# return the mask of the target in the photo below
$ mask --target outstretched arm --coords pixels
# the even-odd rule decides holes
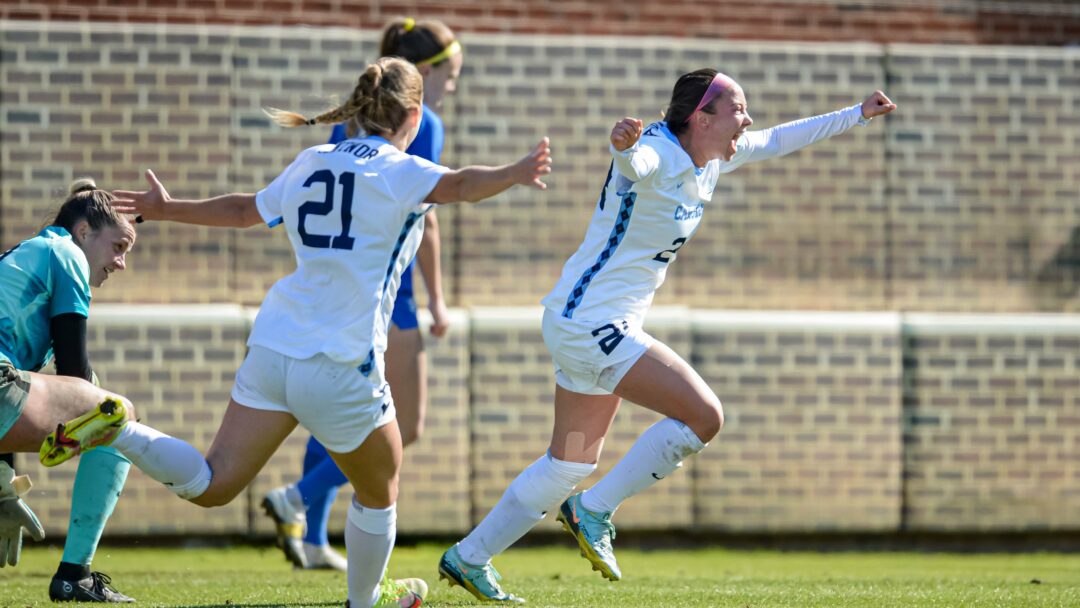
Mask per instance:
[[[752,162],[785,155],[822,140],[843,132],[859,124],[864,124],[871,119],[895,110],[897,106],[882,91],[875,91],[860,104],[826,114],[793,121],[760,131],[747,132],[738,142],[736,155],[728,162],[721,162],[721,171],[729,171],[746,162]]]
[[[441,260],[441,241],[438,222],[434,210],[426,213],[423,238],[416,256],[428,295],[428,307],[434,320],[429,330],[433,336],[438,337],[445,335],[449,327],[449,316],[442,289]]]
[[[115,190],[112,193],[115,198],[112,204],[119,212],[137,215],[146,220],[157,220],[209,226],[246,228],[261,223],[262,219],[255,204],[255,193],[236,193],[200,200],[189,200],[173,199],[151,170],[146,170],[146,177],[150,186],[149,190],[142,192]]]
[[[547,186],[540,180],[543,176],[550,173],[552,161],[548,138],[544,137],[530,153],[515,163],[496,167],[486,166],[472,166],[445,173],[427,198],[427,202],[437,203],[476,202],[498,194],[515,185],[527,185],[543,190]]]

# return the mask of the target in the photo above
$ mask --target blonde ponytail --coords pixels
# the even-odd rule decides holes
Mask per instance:
[[[414,65],[399,58],[385,57],[367,66],[359,78],[350,98],[340,106],[309,119],[298,113],[272,108],[263,110],[272,121],[284,127],[312,126],[318,124],[336,124],[346,122],[350,136],[359,131],[369,134],[387,136],[397,131],[405,122],[411,110],[421,107],[423,96],[423,79]]]

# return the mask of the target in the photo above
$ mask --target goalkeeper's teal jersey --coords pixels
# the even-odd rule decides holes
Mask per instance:
[[[84,254],[65,228],[50,226],[41,231],[37,236],[21,243],[0,256],[0,356],[9,360],[17,369],[36,372],[42,368],[52,356],[52,337],[50,333],[50,322],[54,316],[73,313],[88,317],[91,295],[89,281],[89,265]]]

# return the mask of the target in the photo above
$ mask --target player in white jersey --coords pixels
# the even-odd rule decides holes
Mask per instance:
[[[238,372],[228,409],[206,458],[188,444],[132,421],[126,424],[111,445],[181,497],[206,507],[226,504],[245,488],[299,421],[325,446],[352,484],[355,494],[346,523],[350,606],[419,606],[428,588],[422,580],[393,581],[384,576],[396,532],[395,503],[403,447],[383,364],[387,328],[401,271],[415,255],[425,214],[435,203],[484,200],[519,183],[545,189],[540,177],[550,172],[550,152],[546,137],[519,162],[499,167],[470,167],[454,171],[404,152],[418,131],[422,113],[423,81],[415,65],[398,58],[382,58],[367,67],[346,104],[309,120],[295,113],[276,111],[271,114],[280,125],[293,126],[350,122],[358,137],[306,149],[265,189],[256,194],[232,194],[201,201],[172,200],[150,172],[151,189],[145,193],[117,192],[116,208],[142,217],[218,226],[284,225],[296,255],[297,271],[277,282],[265,296],[249,340],[250,352]]]
[[[646,127],[636,118],[625,118],[616,124],[610,136],[613,161],[582,245],[566,264],[556,288],[544,298],[543,336],[554,362],[556,385],[554,430],[549,450],[515,479],[490,513],[465,539],[447,551],[440,562],[440,572],[481,599],[508,602],[522,601],[502,590],[490,559],[514,543],[553,509],[595,569],[612,582],[622,577],[610,544],[615,532],[610,518],[621,502],[674,472],[685,458],[700,451],[722,428],[722,404],[702,378],[680,356],[642,331],[642,321],[670,264],[696,230],[719,177],[745,163],[780,156],[863,123],[897,107],[878,90],[857,106],[751,133],[745,93],[733,79],[708,68],[679,77],[664,119]],[[605,436],[624,397],[667,417],[645,431],[617,465],[588,491],[564,498],[595,469]]]
[[[271,489],[260,504],[275,523],[278,546],[296,567],[308,569],[330,568],[347,570],[347,561],[330,546],[327,534],[327,522],[339,487],[349,482],[316,438],[310,438],[303,459],[303,476],[296,483]],[[424,78],[424,102],[420,129],[406,153],[439,163],[443,149],[445,132],[440,110],[446,97],[455,93],[463,62],[462,46],[451,29],[438,20],[400,17],[392,20],[384,30],[380,45],[380,56],[400,57],[414,63]],[[394,396],[397,420],[405,449],[423,434],[426,419],[428,367],[414,296],[413,268],[409,265],[401,274],[387,337],[387,348],[384,355],[386,379]],[[430,330],[433,336],[443,336],[449,328],[449,316],[443,295],[440,262],[441,241],[436,212],[425,213],[423,236],[413,264],[421,271],[432,319]],[[337,143],[349,138],[345,124],[334,126],[329,143]]]

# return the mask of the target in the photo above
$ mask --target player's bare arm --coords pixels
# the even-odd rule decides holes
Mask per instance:
[[[114,190],[112,193],[115,198],[112,204],[118,211],[139,216],[145,220],[173,221],[181,223],[211,226],[246,228],[263,222],[255,204],[255,193],[233,193],[207,199],[197,200],[173,199],[152,171],[148,169],[145,174],[150,187],[145,191]]]

